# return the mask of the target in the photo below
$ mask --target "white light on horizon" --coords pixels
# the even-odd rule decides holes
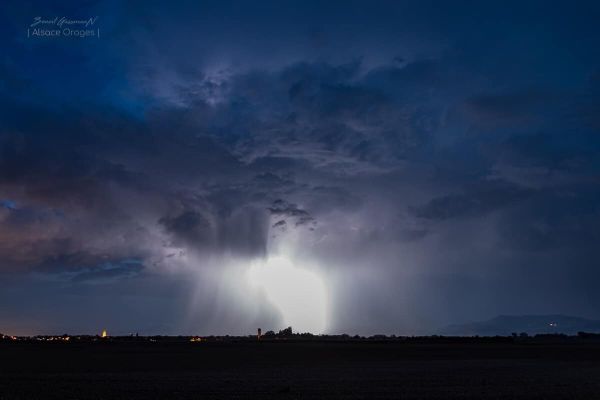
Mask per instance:
[[[280,256],[254,262],[248,271],[247,277],[251,285],[264,291],[268,300],[282,312],[285,324],[293,327],[295,332],[310,332],[315,334],[324,333],[326,326],[326,315],[327,303],[326,288],[322,279],[313,271],[297,267],[289,260]]]

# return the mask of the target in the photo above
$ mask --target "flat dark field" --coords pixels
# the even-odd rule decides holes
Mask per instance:
[[[281,342],[166,343],[0,343],[0,399],[147,399],[160,398],[189,399],[270,398],[293,399],[374,399],[378,398],[419,399],[600,399],[600,343],[541,344],[537,343],[413,343],[391,342]]]

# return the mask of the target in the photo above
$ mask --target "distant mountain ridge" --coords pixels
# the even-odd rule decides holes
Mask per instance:
[[[492,336],[499,335],[506,336],[511,334],[524,332],[531,335],[536,334],[563,333],[561,334],[575,335],[579,332],[596,333],[600,333],[600,321],[577,317],[561,315],[525,315],[521,316],[507,315],[501,315],[489,320],[469,323],[448,325],[440,330],[440,334],[451,336]]]

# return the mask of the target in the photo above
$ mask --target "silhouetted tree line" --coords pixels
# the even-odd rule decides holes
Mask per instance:
[[[439,335],[423,336],[407,336],[385,335],[381,334],[369,336],[350,335],[346,334],[330,335],[316,335],[307,332],[301,333],[294,333],[292,327],[288,327],[277,332],[270,330],[262,335],[261,340],[334,341],[361,341],[382,342],[397,341],[411,343],[478,343],[545,342],[551,341],[555,342],[574,341],[600,341],[600,333],[579,332],[576,336],[555,333],[530,335],[525,332],[515,332],[508,336],[443,336]],[[111,336],[104,339],[98,335],[70,335],[66,334],[58,336],[41,335],[28,337],[18,337],[0,334],[0,342],[26,341],[61,342],[96,342],[100,343],[121,342],[245,342],[256,341],[256,335],[240,336],[165,336],[158,335],[152,336],[141,336],[134,334],[123,336]]]

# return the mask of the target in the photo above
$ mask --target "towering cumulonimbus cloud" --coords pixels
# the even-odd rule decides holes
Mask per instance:
[[[1,28],[8,43],[0,68],[0,298],[0,320],[16,332],[33,333],[45,330],[95,330],[98,315],[116,327],[110,331],[240,333],[284,323],[281,311],[259,294],[245,293],[244,270],[258,261],[285,255],[297,265],[320,275],[329,290],[328,330],[362,333],[429,333],[450,322],[483,319],[502,313],[570,313],[597,319],[600,301],[593,284],[597,279],[599,150],[597,109],[600,101],[597,6],[587,12],[519,4],[519,14],[495,5],[421,5],[341,3],[329,6],[303,1],[292,14],[277,7],[239,7],[150,4],[140,9],[124,5],[88,4],[103,33],[97,41],[31,40],[22,37],[21,22],[31,20],[33,10],[23,5],[4,6],[16,19]],[[47,4],[39,4],[34,15],[59,12]],[[75,12],[65,4],[60,13]]]

